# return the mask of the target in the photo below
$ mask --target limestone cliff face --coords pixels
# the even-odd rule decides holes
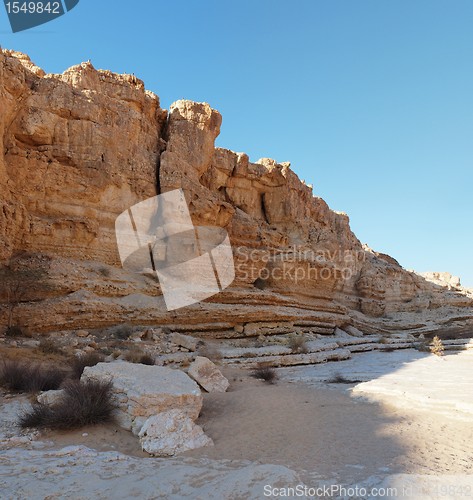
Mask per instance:
[[[61,75],[47,75],[22,54],[4,50],[0,55],[0,139],[3,153],[0,157],[0,263],[18,257],[26,265],[45,265],[55,289],[39,302],[26,302],[19,310],[19,322],[33,330],[42,331],[96,328],[127,321],[142,324],[170,325],[177,330],[192,330],[203,336],[232,337],[299,330],[330,334],[336,326],[352,324],[366,332],[407,331],[418,334],[447,329],[466,332],[473,324],[473,300],[458,284],[433,281],[403,269],[395,260],[364,247],[350,230],[348,216],[332,211],[287,165],[267,158],[252,164],[246,154],[214,147],[223,118],[207,104],[179,100],[167,111],[160,108],[159,101],[136,77],[95,70],[89,62],[73,67]],[[131,274],[120,268],[113,225],[117,215],[139,201],[176,188],[183,188],[195,224],[224,227],[231,236],[237,276],[231,288],[205,302],[171,313],[166,312],[158,283],[147,275]]]

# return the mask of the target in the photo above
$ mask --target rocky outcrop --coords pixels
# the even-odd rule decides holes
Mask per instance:
[[[223,118],[207,104],[178,100],[168,111],[161,109],[158,97],[145,90],[143,82],[130,75],[118,75],[95,69],[89,62],[74,66],[61,75],[47,75],[22,54],[3,50],[0,54],[0,140],[3,153],[0,160],[0,263],[15,257],[18,266],[45,268],[52,286],[31,293],[15,312],[17,322],[34,333],[62,330],[95,330],[121,323],[159,326],[200,339],[237,339],[265,337],[287,333],[332,334],[337,327],[387,335],[401,331],[424,335],[437,331],[466,333],[473,327],[473,297],[457,283],[427,279],[400,266],[396,260],[362,245],[350,229],[348,215],[332,211],[291,169],[289,164],[265,158],[252,163],[246,154],[214,147]],[[236,276],[231,288],[201,303],[173,312],[167,312],[159,285],[148,270],[136,275],[121,268],[114,233],[114,219],[130,206],[147,198],[177,188],[183,188],[194,224],[223,227],[229,234],[234,252]],[[5,323],[7,311],[1,308],[0,321]],[[0,290],[0,301],[7,298]]]

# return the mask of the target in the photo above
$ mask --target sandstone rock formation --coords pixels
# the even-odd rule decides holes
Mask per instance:
[[[84,329],[90,331],[121,323],[161,326],[202,339],[243,339],[297,332],[301,333],[331,335],[337,327],[384,335],[404,331],[418,335],[439,331],[465,333],[473,326],[473,297],[455,283],[432,282],[401,267],[394,259],[362,245],[350,229],[348,215],[332,211],[291,169],[289,164],[265,158],[252,163],[246,154],[214,147],[222,122],[221,115],[207,104],[178,100],[168,111],[161,109],[158,97],[145,90],[143,83],[133,77],[95,69],[89,62],[74,66],[61,75],[46,74],[22,54],[5,50],[0,53],[0,207],[0,263],[14,259],[17,266],[44,268],[53,286],[42,292],[31,293],[16,311],[16,321],[33,333]],[[120,267],[114,234],[114,218],[135,203],[175,188],[183,188],[195,224],[222,227],[228,231],[234,251],[236,278],[232,286],[205,302],[167,313],[159,285],[147,272],[133,275]],[[0,322],[5,324],[7,311],[1,308]],[[0,301],[7,300],[3,290]]]

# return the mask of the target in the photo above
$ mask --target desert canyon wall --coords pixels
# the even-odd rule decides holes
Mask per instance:
[[[17,313],[22,326],[36,332],[101,328],[126,322],[143,325],[165,325],[176,331],[190,331],[200,337],[231,338],[297,331],[331,334],[335,328],[351,325],[366,333],[431,333],[436,331],[469,332],[473,324],[473,297],[454,280],[438,274],[424,277],[402,268],[394,259],[363,246],[350,229],[348,215],[332,211],[291,169],[289,164],[267,159],[251,162],[246,154],[214,147],[220,131],[222,116],[207,104],[178,100],[168,111],[161,108],[159,100],[138,78],[95,69],[89,62],[74,66],[60,75],[46,74],[22,54],[2,49],[0,56],[0,140],[3,153],[0,157],[0,263],[15,257],[24,266],[42,266],[47,272],[54,287],[23,302]],[[176,188],[183,188],[195,224],[222,227],[228,231],[235,254],[236,280],[228,289],[206,301],[175,312],[166,312],[159,284],[149,273],[133,274],[121,268],[114,231],[115,217],[135,203]],[[2,308],[0,319],[4,323],[6,313]]]

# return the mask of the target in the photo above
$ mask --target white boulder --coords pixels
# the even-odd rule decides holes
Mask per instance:
[[[92,367],[86,367],[82,376],[81,380],[89,380],[112,381],[115,394],[119,405],[118,420],[121,426],[132,431],[138,435],[143,425],[148,418],[170,410],[176,409],[192,421],[198,417],[202,406],[203,398],[199,387],[188,375],[181,371],[163,367],[129,363],[122,361],[118,361],[111,363],[100,363]]]
[[[158,414],[147,419],[142,428],[139,434],[142,449],[151,455],[163,457],[170,456],[197,448],[213,445],[213,441],[205,435],[201,427],[197,425],[186,415],[179,410],[175,409]]]

